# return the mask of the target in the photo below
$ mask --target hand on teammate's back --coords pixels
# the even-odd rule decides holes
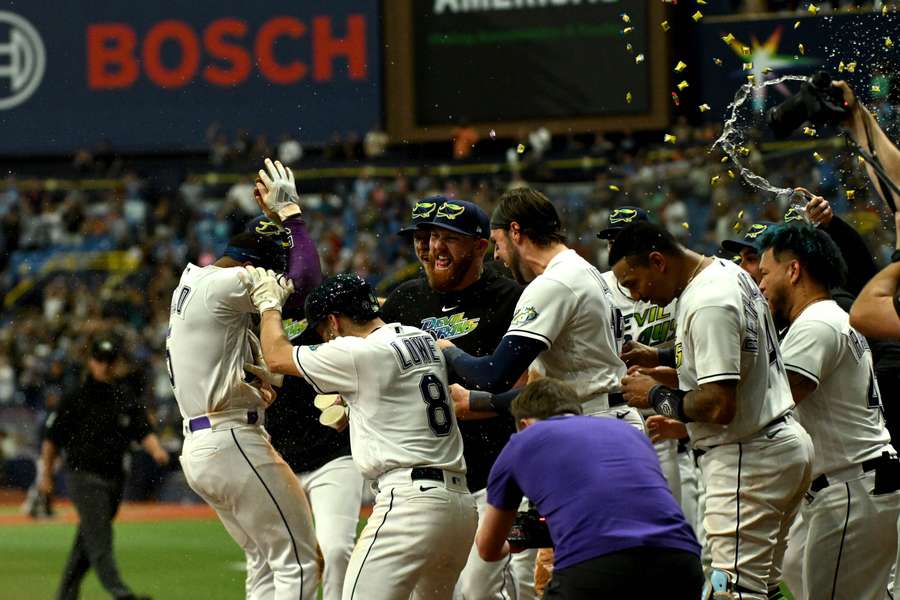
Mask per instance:
[[[248,292],[254,305],[261,314],[268,310],[280,310],[286,300],[294,290],[293,283],[282,275],[276,274],[274,271],[252,266],[243,267],[240,277]]]
[[[265,158],[266,170],[260,169],[256,181],[254,192],[254,196],[264,213],[272,220],[279,224],[290,217],[301,213],[298,195],[293,174],[290,168],[283,166],[281,162]]]
[[[620,357],[629,367],[635,365],[645,367],[655,367],[659,365],[659,357],[656,349],[634,341],[629,341],[624,344]]]

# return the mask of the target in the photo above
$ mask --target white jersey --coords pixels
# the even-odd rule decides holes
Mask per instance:
[[[235,409],[261,409],[265,406],[259,389],[245,382],[244,363],[254,363],[250,340],[253,335],[251,331],[252,315],[257,312],[243,284],[238,277],[242,269],[238,267],[224,268],[211,265],[202,268],[190,263],[185,269],[172,297],[168,335],[166,343],[166,360],[175,396],[184,419]]]
[[[465,473],[462,439],[458,428],[448,387],[446,363],[433,338],[418,328],[393,323],[382,326],[365,338],[346,336],[321,345],[295,347],[293,360],[301,373],[319,394],[339,393],[348,406],[352,457],[365,478],[374,480],[392,469],[418,467],[434,467]]]
[[[796,413],[798,419],[811,436],[815,447],[813,477],[853,465],[879,456],[891,440],[884,421],[880,394],[875,376],[871,352],[865,339],[849,325],[849,315],[832,300],[815,302],[804,309],[791,325],[781,345],[786,369],[811,379],[818,387],[797,406]]]
[[[676,332],[675,317],[677,299],[673,301],[664,307],[651,303],[634,300],[627,291],[622,288],[612,271],[607,271],[601,275],[609,287],[613,305],[621,311],[624,322],[624,341],[632,340],[648,346],[669,346],[674,343]]]
[[[621,390],[621,381],[627,370],[619,355],[622,338],[621,314],[611,303],[611,291],[598,270],[571,249],[557,254],[548,264],[545,270],[526,287],[519,300],[506,335],[524,336],[542,341],[549,347],[540,354],[537,360],[539,370],[548,376],[562,380],[574,387],[583,401],[598,399],[606,403],[605,394]]]
[[[680,389],[697,390],[701,384],[737,379],[736,412],[732,422],[725,426],[711,423],[688,423],[687,427],[693,446],[706,447],[739,441],[758,432],[773,420],[788,413],[793,406],[792,396],[777,342],[776,332],[767,302],[750,276],[734,263],[715,258],[711,264],[697,274],[678,298],[675,354]]]

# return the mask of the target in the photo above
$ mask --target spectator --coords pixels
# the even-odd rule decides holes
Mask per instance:
[[[388,134],[382,130],[379,124],[376,123],[374,127],[367,133],[364,139],[364,154],[367,159],[377,159],[383,157],[386,153],[389,140]]]
[[[452,132],[453,152],[453,158],[456,160],[464,160],[470,158],[473,153],[475,144],[479,141],[479,135],[477,130],[468,123],[467,119],[461,118],[458,125]]]

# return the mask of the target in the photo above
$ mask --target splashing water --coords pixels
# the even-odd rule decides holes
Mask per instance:
[[[739,169],[740,176],[750,185],[765,192],[773,193],[780,197],[789,197],[793,192],[793,188],[779,188],[774,186],[765,178],[753,172],[741,162],[738,150],[743,139],[743,133],[737,124],[740,109],[750,96],[755,84],[748,82],[741,86],[735,96],[734,100],[729,106],[731,110],[729,117],[725,121],[722,135],[714,142],[710,149],[711,152],[717,145],[721,147]],[[761,87],[779,85],[786,81],[807,81],[809,77],[794,75],[786,75],[779,78],[763,82]]]

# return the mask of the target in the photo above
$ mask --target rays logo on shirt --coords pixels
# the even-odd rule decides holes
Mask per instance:
[[[678,342],[674,347],[675,357],[675,363],[676,369],[681,367],[683,358],[682,343]]]
[[[437,339],[452,339],[461,337],[475,330],[481,318],[465,319],[465,313],[461,312],[452,315],[439,317],[429,317],[422,320],[420,329],[431,334]]]
[[[291,341],[301,335],[307,328],[308,324],[306,319],[299,320],[289,319],[283,319],[283,328],[287,338]]]
[[[511,324],[516,325],[522,325],[536,319],[539,314],[533,306],[529,306],[516,310],[512,318]]]

